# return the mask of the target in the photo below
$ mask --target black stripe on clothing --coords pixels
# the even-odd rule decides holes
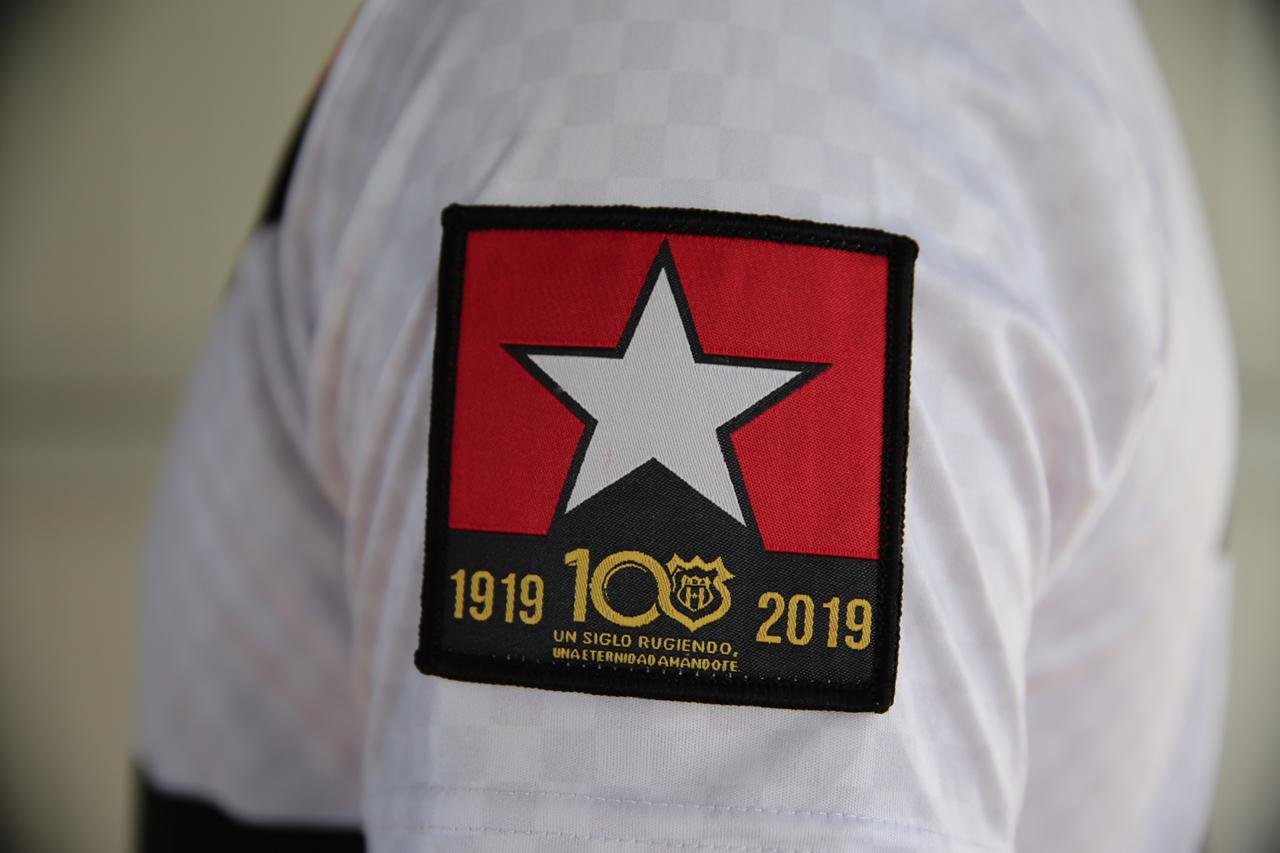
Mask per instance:
[[[270,191],[263,209],[259,217],[259,224],[264,225],[278,224],[282,217],[289,190],[303,141],[312,118],[323,82],[312,93],[304,110],[295,122],[288,145],[276,167]]]
[[[363,853],[365,846],[363,835],[357,828],[312,828],[296,825],[246,823],[231,816],[210,802],[192,797],[167,793],[157,789],[143,773],[138,773],[138,807],[137,850],[141,853],[260,853]]]

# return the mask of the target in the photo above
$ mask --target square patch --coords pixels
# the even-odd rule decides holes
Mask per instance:
[[[450,207],[445,210],[430,435],[425,559],[418,667],[422,673],[463,680],[638,697],[778,707],[884,712],[893,702],[900,618],[912,269],[918,247],[908,238],[866,229],[710,211],[616,207]]]

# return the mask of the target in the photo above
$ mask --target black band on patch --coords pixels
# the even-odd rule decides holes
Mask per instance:
[[[366,847],[360,830],[350,829],[253,824],[235,819],[213,804],[204,800],[164,792],[154,786],[144,773],[137,776],[138,805],[137,849],[142,853],[226,853],[230,851],[241,853],[362,853]]]
[[[879,231],[711,211],[609,207],[452,207],[445,210],[430,435],[426,543],[418,667],[423,673],[464,680],[628,696],[775,707],[884,712],[894,697],[901,599],[913,240]]]

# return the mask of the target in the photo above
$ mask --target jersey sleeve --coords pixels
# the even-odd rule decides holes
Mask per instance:
[[[358,133],[332,134],[335,95],[347,90],[339,82],[360,72],[368,15],[356,15],[336,48],[286,150],[258,221],[242,247],[204,350],[181,403],[166,468],[157,489],[148,537],[140,652],[140,688],[135,750],[140,782],[139,842],[144,850],[360,850],[365,846],[361,830],[361,774],[365,705],[355,658],[348,527],[350,509],[340,456],[333,450],[334,419],[320,417],[340,383],[340,373],[318,364],[328,351],[317,345],[326,325],[321,289],[349,203],[339,203],[364,176],[349,164],[363,140]]]
[[[350,615],[343,567],[343,510],[316,475],[308,429],[306,294],[281,246],[282,223],[269,217],[247,239],[209,341],[183,403],[167,469],[157,495],[148,546],[137,757],[143,781],[143,849],[358,849],[360,722],[350,663]]]
[[[143,761],[157,779],[179,789],[208,791],[245,815],[360,817],[373,850],[1122,850],[1193,849],[1199,842],[1212,774],[1224,609],[1219,544],[1231,466],[1230,356],[1196,202],[1136,23],[1118,2],[1079,12],[1051,3],[578,4],[543,1],[431,5],[385,0],[367,5],[345,52],[309,153],[297,227],[255,237],[188,408],[154,536]],[[647,256],[613,331],[585,337],[619,253],[566,227],[550,250],[525,228],[469,307],[457,297],[458,243],[442,242],[441,211],[454,205],[610,209],[622,205],[696,211],[686,216],[761,215],[902,234],[919,244],[912,311],[901,604],[896,662],[891,706],[848,711],[744,701],[704,685],[684,702],[627,692],[516,687],[524,646],[498,648],[504,678],[415,666],[415,653],[441,620],[499,621],[503,578],[514,597],[528,575],[570,577],[573,560],[450,563],[454,607],[424,606],[424,570],[441,531],[486,534],[500,512],[537,516],[529,480],[546,472],[499,443],[509,431],[536,433],[533,453],[554,442],[535,412],[468,421],[467,451],[432,435],[442,406],[513,389],[536,405],[610,412],[617,445],[588,463],[603,497],[610,461],[685,412],[642,413],[559,357],[621,358],[628,334],[659,362],[664,340],[702,364],[796,370],[817,360],[764,351],[765,332],[811,310],[794,294],[813,284],[767,251],[735,266],[718,255],[673,272],[711,243],[635,237]],[[442,457],[504,467],[497,498],[471,502],[472,522],[442,518],[428,474]],[[466,317],[477,310],[512,319],[488,344],[495,373],[447,397],[458,368],[442,328],[471,347]],[[782,458],[744,493],[784,522],[809,510],[777,498],[797,459]],[[650,632],[647,611],[610,609],[604,579],[581,595],[580,612],[612,610],[610,637]],[[668,338],[626,314],[639,292],[667,294]],[[792,621],[747,637],[799,646],[812,639],[796,604]],[[701,301],[696,277],[741,276],[739,300]],[[729,606],[720,583],[747,589],[743,564],[727,560],[736,581],[707,575],[697,596]],[[767,273],[784,309],[760,313],[749,276]],[[671,442],[653,444],[690,483],[705,473]],[[724,488],[719,522],[748,523],[739,492]],[[512,305],[500,294],[539,287],[561,297]],[[768,599],[734,595],[732,607],[766,619]],[[817,444],[834,459],[854,452],[854,442],[838,434]],[[555,262],[567,252],[591,257],[570,282]],[[535,613],[532,594],[504,617],[513,625]],[[705,629],[686,601],[682,637]],[[534,314],[569,331],[530,331]],[[702,352],[689,335],[724,335]],[[798,522],[776,541],[803,541]]]
[[[402,412],[381,411],[354,434],[399,436],[382,454],[399,468],[358,471],[367,492],[406,494],[427,481],[428,345],[437,325],[438,212],[450,203],[644,205],[764,214],[882,229],[916,240],[902,607],[895,701],[884,714],[796,710],[537,690],[420,673],[412,664],[421,610],[390,602],[374,616],[390,674],[375,690],[366,826],[380,845],[467,843],[477,849],[627,849],[634,845],[697,849],[1126,850],[1199,844],[1221,685],[1217,552],[1230,468],[1230,362],[1193,195],[1137,24],[1120,3],[1076,15],[1047,4],[814,4],[785,15],[769,3],[680,9],[621,6],[608,13],[516,3],[422,19],[435,47],[401,70],[415,81],[353,218],[384,237],[361,271],[380,304],[365,311],[347,300],[351,328],[378,328],[386,344],[365,343],[360,360],[389,366],[370,373],[368,400],[398,384]],[[375,587],[412,594],[422,570],[416,536],[432,509],[386,501],[367,523],[399,544],[356,555]],[[395,20],[414,16],[394,3],[382,8],[390,46]]]

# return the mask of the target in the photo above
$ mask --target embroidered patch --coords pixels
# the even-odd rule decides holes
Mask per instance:
[[[417,665],[422,672],[456,679],[595,693],[746,705],[882,712],[893,703],[900,612],[912,268],[917,249],[910,239],[875,231],[719,212],[615,207],[452,207],[445,210],[432,407],[422,619]]]

